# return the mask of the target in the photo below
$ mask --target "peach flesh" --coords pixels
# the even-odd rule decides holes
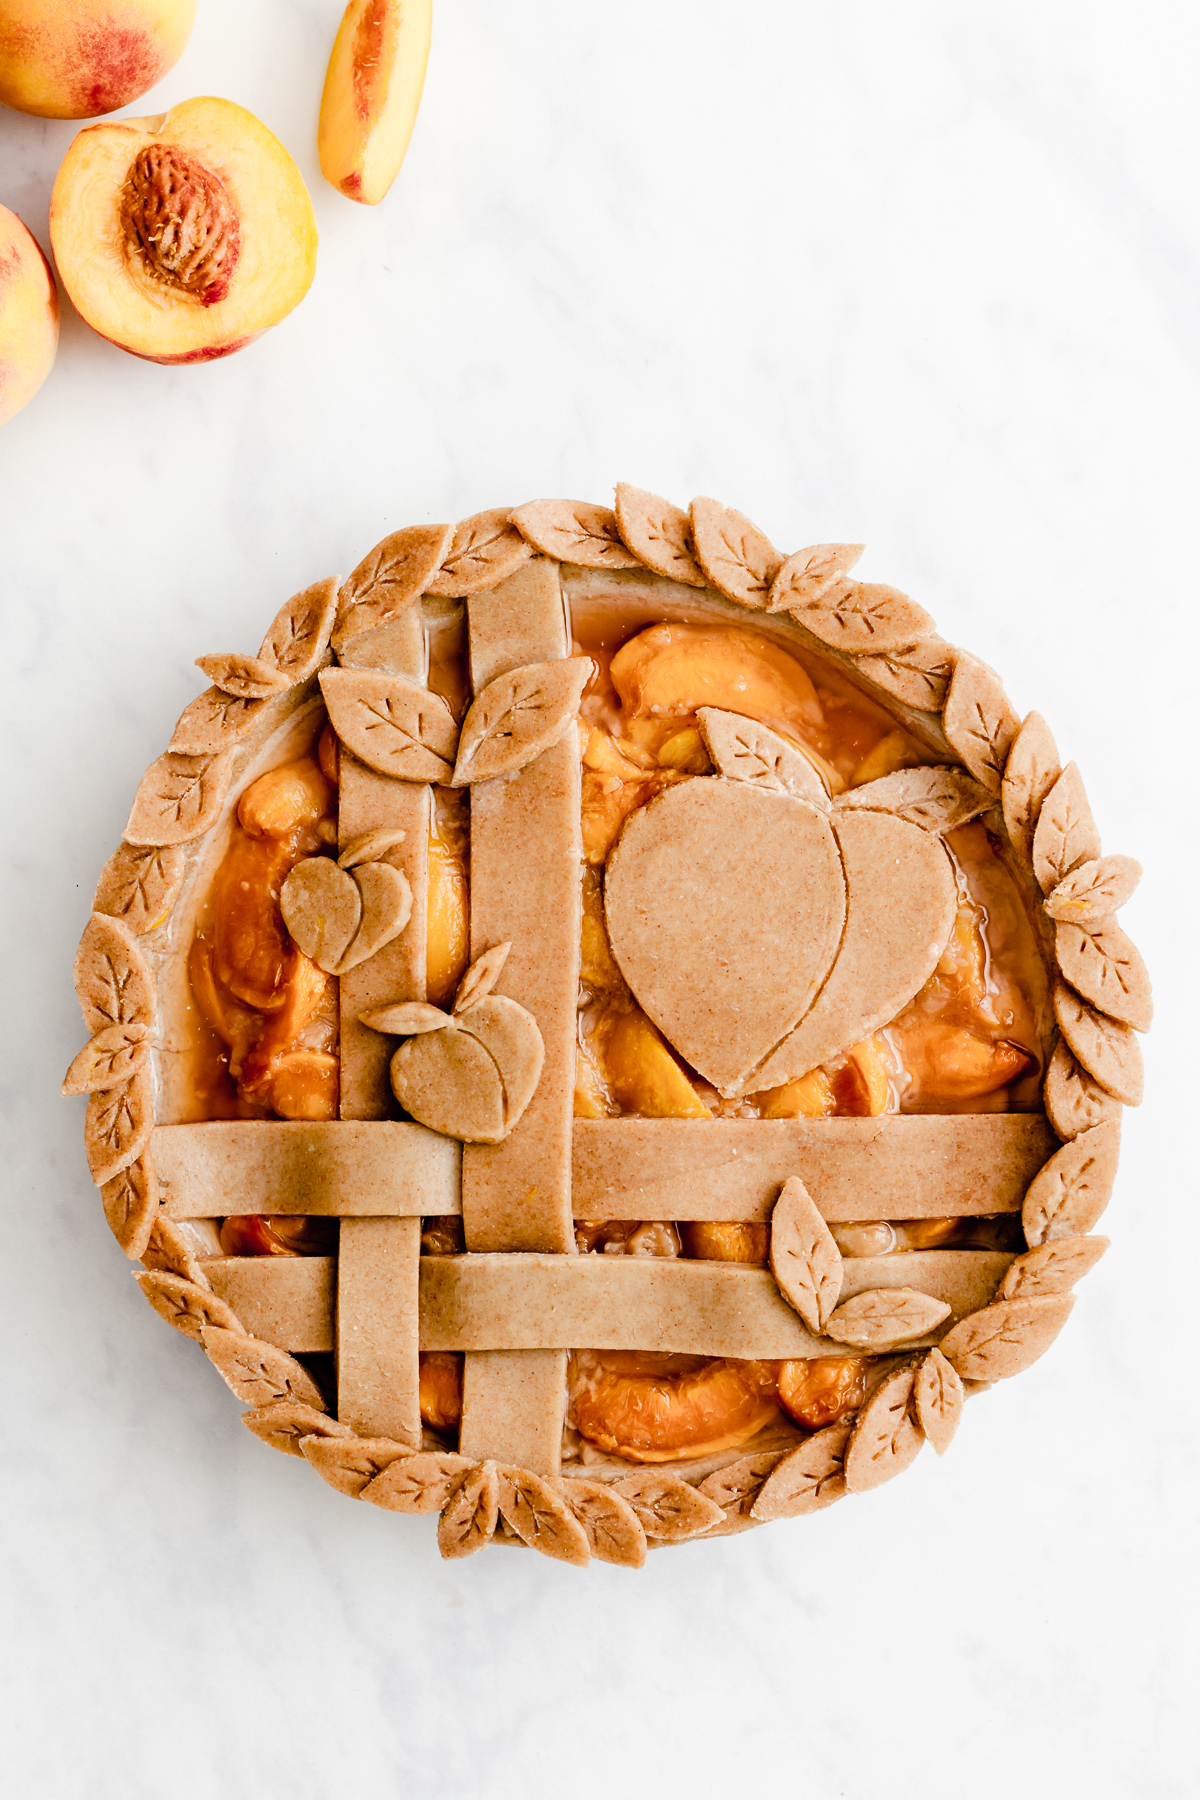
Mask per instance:
[[[37,242],[15,214],[0,205],[0,425],[8,421],[31,399],[47,376],[55,358],[58,336],[59,308],[55,282],[49,266]]]
[[[94,125],[78,133],[59,171],[51,201],[50,229],[61,277],[81,316],[100,336],[147,360],[170,364],[208,361],[230,355],[287,314],[307,292],[315,269],[316,231],[310,201],[298,171],[285,149],[254,116],[228,101],[199,97],[157,117]]]
[[[414,125],[422,91],[431,35],[431,0],[350,0],[333,46],[322,97],[318,133],[319,161],[325,178],[347,197],[368,205],[383,200],[402,163]]]
[[[170,70],[186,46],[195,18],[196,0],[0,0],[0,101],[21,111],[45,117],[82,118],[104,115],[140,97]]]

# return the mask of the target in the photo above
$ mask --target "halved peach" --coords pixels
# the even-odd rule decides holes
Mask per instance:
[[[349,198],[367,205],[382,201],[401,166],[412,133],[423,88],[431,34],[431,0],[350,0],[335,40],[328,67],[319,116],[318,147],[321,170],[329,182]]]
[[[312,205],[299,173],[287,151],[257,118],[232,102],[205,96],[182,103],[159,117],[90,126],[78,134],[61,166],[51,197],[50,234],[63,284],[81,315],[101,336],[144,359],[171,364],[212,360],[235,352],[289,313],[308,291],[315,269],[317,237]]]
[[[195,17],[197,0],[56,0],[0,0],[0,101],[20,111],[52,118],[87,118],[106,114],[132,102],[153,87],[175,64],[189,39]]]
[[[0,205],[0,425],[15,415],[32,397],[47,376],[56,356],[59,322],[58,296],[53,276],[39,245],[17,215]]]

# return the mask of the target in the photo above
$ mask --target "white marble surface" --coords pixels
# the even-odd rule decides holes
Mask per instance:
[[[611,0],[603,9],[530,0],[439,0],[426,100],[403,176],[381,209],[356,209],[320,182],[312,139],[337,0],[203,0],[191,48],[141,112],[208,91],[244,102],[284,138],[312,186],[322,240],[316,285],[293,318],[229,362],[172,372],[123,356],[67,313],[53,377],[0,440],[0,580],[9,675],[3,709],[8,1028],[4,1035],[5,1630],[0,1645],[9,1793],[132,1800],[169,1791],[197,1800],[713,1793],[768,1787],[834,1800],[1084,1795],[1152,1800],[1197,1792],[1195,1290],[1186,1269],[1197,1248],[1195,882],[1198,153],[1191,8],[1100,0],[819,4],[814,0]],[[1041,709],[1085,772],[1106,841],[1148,865],[1126,920],[1159,977],[1146,1106],[1129,1118],[1109,1252],[1054,1351],[1027,1376],[977,1401],[944,1464],[928,1454],[896,1485],[795,1525],[655,1557],[644,1574],[572,1571],[501,1552],[443,1568],[429,1526],[354,1507],[240,1430],[234,1401],[187,1341],[164,1330],[137,1295],[86,1179],[77,1103],[56,1090],[81,1037],[67,973],[97,871],[118,836],[137,777],[198,685],[193,655],[254,644],[274,605],[316,575],[350,566],[387,528],[549,493],[604,499],[618,477],[682,498],[705,491],[745,508],[785,547],[838,535],[869,540],[868,573],[904,586],[1005,675],[1018,707]],[[49,185],[74,128],[0,113],[0,194],[45,241]]]

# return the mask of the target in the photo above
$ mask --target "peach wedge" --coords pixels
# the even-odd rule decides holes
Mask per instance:
[[[152,88],[174,65],[188,42],[196,12],[196,0],[0,0],[0,102],[27,113],[54,118],[85,118],[103,115],[128,104]]]
[[[56,284],[40,247],[17,215],[0,205],[0,426],[10,419],[27,403],[44,381],[54,361],[58,342],[59,312]]]
[[[350,0],[333,46],[321,103],[318,133],[319,166],[328,181],[348,198],[372,206],[383,199],[401,166],[415,122],[425,76],[431,33],[431,0]]]
[[[162,363],[206,362],[233,353],[289,313],[308,291],[315,269],[317,237],[311,202],[296,166],[282,145],[251,113],[223,99],[198,98],[180,104],[163,116],[90,126],[77,135],[59,171],[51,198],[50,233],[62,283],[81,316],[100,335],[133,354]]]

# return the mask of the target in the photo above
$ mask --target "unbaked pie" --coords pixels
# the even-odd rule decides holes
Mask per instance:
[[[461,1556],[498,1537],[571,1561],[642,1562],[647,1547],[807,1513],[899,1474],[928,1440],[945,1450],[967,1394],[1020,1372],[1048,1348],[1107,1241],[1092,1232],[1114,1183],[1121,1107],[1138,1103],[1150,997],[1144,966],[1114,917],[1140,874],[1130,858],[1103,854],[1081,781],[1035,713],[1020,721],[990,668],[938,638],[928,614],[898,590],[854,578],[860,546],[820,545],[784,558],[743,515],[704,499],[689,509],[619,486],[615,508],[551,500],[392,533],[344,581],[321,581],[286,603],[257,653],[200,657],[209,682],[139,786],[123,841],[103,872],[75,965],[89,1040],[63,1085],[88,1098],[86,1152],[111,1225],[154,1309],[196,1341],[249,1410],[245,1424],[346,1494],[397,1512],[436,1512],[442,1554]]]

